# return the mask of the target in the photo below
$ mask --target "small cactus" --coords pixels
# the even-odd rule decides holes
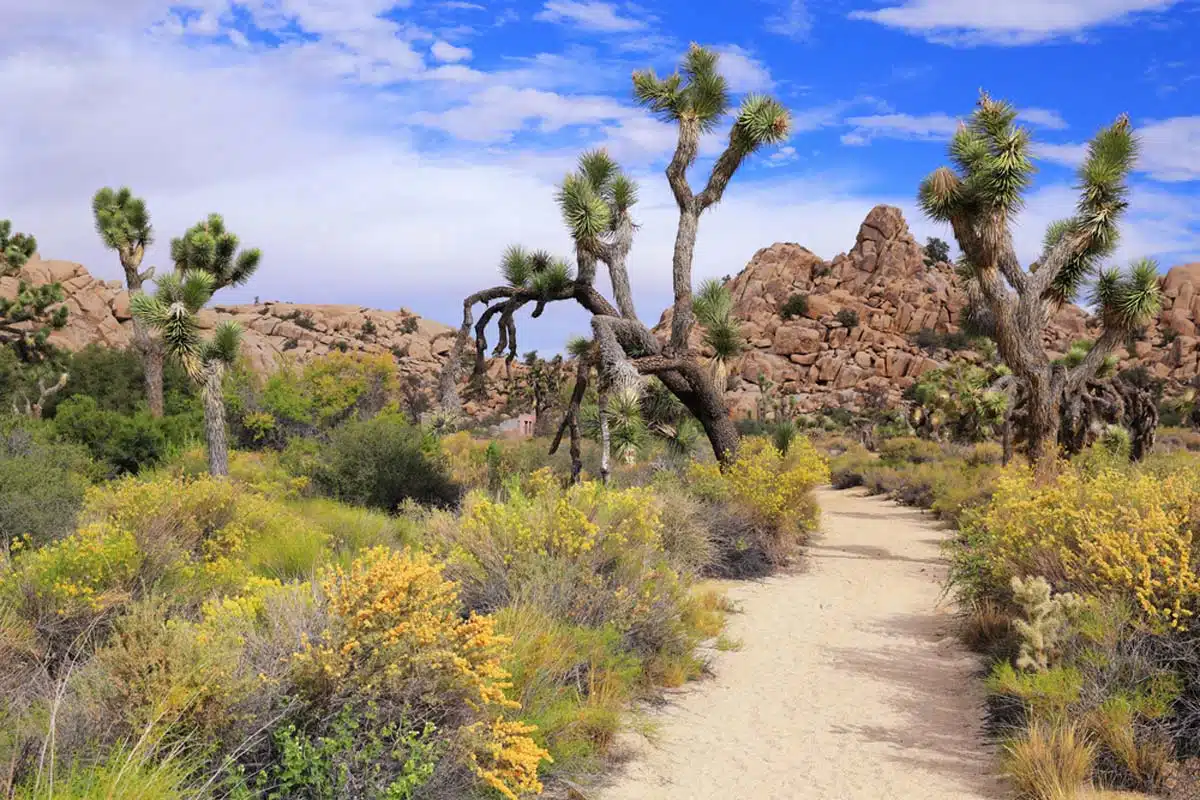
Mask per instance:
[[[1051,585],[1041,576],[1023,579],[1014,576],[1011,584],[1015,600],[1022,610],[1025,619],[1015,619],[1012,623],[1022,640],[1015,666],[1021,669],[1040,672],[1049,669],[1070,621],[1082,607],[1084,600],[1073,593],[1052,594]]]

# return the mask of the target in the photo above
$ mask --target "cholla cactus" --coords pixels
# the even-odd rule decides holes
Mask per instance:
[[[1071,620],[1083,606],[1083,599],[1072,593],[1052,594],[1050,584],[1041,576],[1024,579],[1014,576],[1011,584],[1015,601],[1021,608],[1025,618],[1013,620],[1013,624],[1022,641],[1016,663],[1017,668],[1034,671],[1043,671],[1049,668]]]
[[[1053,472],[1062,398],[1079,393],[1085,382],[1096,375],[1111,352],[1124,342],[1129,332],[1151,320],[1161,306],[1157,264],[1141,259],[1125,272],[1099,265],[1114,249],[1118,238],[1118,223],[1128,204],[1127,178],[1137,155],[1137,141],[1125,115],[1094,136],[1079,172],[1080,192],[1074,215],[1051,225],[1046,233],[1042,255],[1027,271],[1018,263],[1010,230],[1032,178],[1029,133],[1015,124],[1017,109],[982,93],[973,115],[954,135],[949,150],[954,167],[941,167],[921,183],[918,200],[929,217],[950,223],[963,255],[959,270],[967,278],[972,320],[996,340],[1001,357],[1028,391],[1028,452],[1045,478]],[[1074,299],[1089,280],[1104,327],[1102,335],[1076,364],[1053,363],[1043,347],[1043,331],[1054,309]]]

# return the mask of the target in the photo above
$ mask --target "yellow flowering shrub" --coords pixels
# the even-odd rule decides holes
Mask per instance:
[[[0,597],[30,617],[44,611],[60,617],[85,616],[100,612],[127,599],[144,560],[132,533],[106,522],[85,525],[75,533],[46,546],[24,552],[14,559],[13,569],[0,579]]]
[[[792,441],[786,457],[766,439],[755,437],[744,440],[738,452],[736,460],[722,471],[716,463],[694,463],[688,469],[689,486],[699,495],[714,500],[731,500],[747,508],[762,522],[782,531],[805,532],[813,530],[817,522],[818,509],[812,491],[817,485],[829,482],[830,476],[828,463],[807,438],[799,437]]]
[[[538,763],[550,755],[533,743],[528,726],[505,719],[504,713],[520,706],[506,697],[510,677],[501,665],[510,641],[495,633],[493,618],[474,614],[461,618],[457,584],[443,577],[442,567],[423,554],[412,555],[381,547],[367,551],[347,568],[335,566],[326,572],[321,584],[331,618],[330,625],[316,641],[307,641],[293,657],[294,679],[309,698],[345,697],[348,692],[422,711],[422,716],[440,725],[475,717],[458,730],[478,777],[509,798],[542,789],[537,777]]]
[[[972,524],[994,579],[1005,580],[1012,575],[1043,575],[1053,582],[1093,594],[1115,593],[1133,598],[1149,621],[1176,628],[1184,626],[1200,591],[1193,563],[1191,523],[1199,494],[1194,474],[1173,472],[1157,476],[1134,470],[1109,468],[1090,474],[1075,468],[1065,468],[1052,485],[1038,486],[1027,467],[1006,468],[997,482],[992,502]]]

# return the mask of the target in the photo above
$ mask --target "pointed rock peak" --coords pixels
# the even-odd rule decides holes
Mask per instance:
[[[874,207],[868,214],[861,225],[855,243],[859,245],[865,241],[893,241],[903,237],[913,238],[901,210],[894,206],[880,204]]]

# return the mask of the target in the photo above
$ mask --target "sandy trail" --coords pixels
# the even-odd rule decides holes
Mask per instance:
[[[800,574],[780,576],[758,583],[729,583],[730,594],[745,612],[731,618],[728,633],[745,643],[741,651],[714,654],[714,677],[679,692],[653,720],[659,725],[655,743],[635,742],[636,752],[622,774],[597,796],[606,800],[980,800],[1005,797],[980,733],[982,690],[973,674],[979,663],[952,637],[950,609],[938,601],[945,570],[937,546],[946,535],[920,513],[859,492],[820,491],[824,531],[809,547],[808,568]]]

